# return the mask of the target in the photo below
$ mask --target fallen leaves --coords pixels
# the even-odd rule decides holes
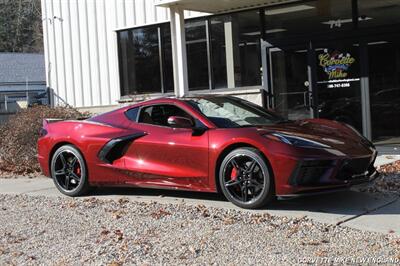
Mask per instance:
[[[39,131],[42,125],[43,118],[77,119],[88,116],[88,113],[81,113],[77,110],[69,107],[57,107],[53,108],[46,106],[36,106],[27,109],[23,109],[16,114],[6,123],[0,126],[0,172],[8,172],[19,175],[30,175],[39,172],[40,170],[39,164],[36,156],[37,154],[37,149],[36,147],[39,136]]]
[[[319,250],[315,252],[315,256],[320,257],[326,257],[328,256],[328,252],[325,250]]]
[[[122,262],[114,261],[106,265],[109,266],[121,266],[124,264]]]
[[[116,209],[107,209],[104,211],[111,213],[112,218],[117,220],[122,218],[126,213],[124,210]]]
[[[100,200],[94,197],[89,197],[91,198],[87,198],[83,200],[83,203],[85,207],[89,208],[93,208],[99,205],[100,204]]]
[[[268,213],[261,213],[263,214],[258,213],[257,214],[253,214],[251,215],[251,219],[250,223],[253,224],[259,224],[267,222],[271,219],[271,215]]]
[[[208,210],[206,206],[201,204],[200,204],[196,206],[196,209],[199,213],[200,211],[201,216],[205,217],[209,217],[210,215]]]
[[[100,235],[103,236],[107,236],[110,232],[111,231],[104,229],[106,230],[101,231]]]
[[[130,202],[123,200],[95,200],[87,198],[73,200],[65,198],[39,198],[21,195],[17,197],[2,196],[3,206],[10,210],[15,206],[26,204],[28,209],[24,208],[22,212],[12,212],[12,219],[8,219],[8,214],[3,216],[5,224],[0,233],[3,241],[0,241],[0,256],[6,260],[20,262],[27,264],[45,264],[58,258],[54,258],[54,250],[64,254],[72,254],[66,256],[64,265],[78,264],[127,265],[138,265],[142,263],[159,264],[210,264],[219,262],[237,264],[241,261],[247,261],[253,265],[274,260],[276,264],[282,263],[279,259],[285,257],[287,263],[297,263],[297,256],[306,256],[320,258],[350,254],[356,254],[360,256],[370,255],[395,256],[400,253],[400,239],[393,234],[381,235],[338,226],[315,223],[307,217],[291,218],[271,215],[264,211],[243,211],[201,206],[170,204]],[[28,240],[18,244],[8,244],[10,240],[28,235]],[[59,209],[60,204],[67,206],[75,200],[77,204],[76,209]],[[82,215],[85,204],[99,204],[95,209],[89,209]],[[24,255],[16,258],[11,256],[13,251],[24,251]],[[16,226],[27,228],[22,231],[15,231]],[[60,217],[64,217],[68,223],[60,223]],[[34,255],[36,259],[29,260],[29,255]],[[113,216],[123,215],[117,221]],[[44,235],[40,234],[41,230],[48,230]],[[251,256],[257,260],[245,260]]]
[[[195,248],[192,246],[191,245],[188,249],[192,254],[196,255],[196,256],[200,254],[201,250],[197,248]]]
[[[383,165],[379,167],[378,171],[381,173],[387,174],[391,173],[398,174],[400,173],[400,160],[399,160],[392,163]]]
[[[129,199],[127,198],[120,198],[119,200],[118,198],[118,202],[120,205],[124,205],[128,203],[129,203]]]
[[[122,211],[117,211],[115,212],[114,212],[112,216],[114,219],[118,219],[122,218],[122,216],[126,213]]]
[[[19,236],[14,234],[10,232],[5,232],[3,236],[4,236],[4,240],[6,240],[8,244],[19,244],[27,240],[28,240],[28,238],[24,236]]]
[[[124,234],[122,230],[118,229],[115,229],[111,234],[111,231],[107,229],[103,229],[100,233],[100,239],[97,240],[96,243],[100,243],[104,241],[104,240],[108,240],[111,239],[116,241],[117,242],[118,242],[124,239]]]
[[[224,217],[223,220],[223,224],[226,225],[231,225],[235,223],[236,222],[234,218],[230,217]]]
[[[308,242],[303,241],[302,240],[301,245],[307,246],[308,245],[313,246],[317,246],[323,244],[319,241],[315,240],[310,240],[312,241],[306,241]]]
[[[171,215],[171,213],[167,211],[164,210],[164,209],[160,209],[156,211],[151,213],[150,216],[155,219],[161,219],[163,217]]]
[[[77,207],[77,202],[76,201],[73,201],[69,202],[68,206],[69,208],[73,208]]]
[[[78,205],[76,201],[75,200],[71,200],[61,205],[61,208],[76,208]]]
[[[372,186],[365,189],[361,189],[362,192],[377,193],[375,192],[392,193],[396,193],[400,194],[400,160],[389,164],[383,165],[378,168],[378,171],[381,175],[377,178]]]
[[[372,193],[381,192],[385,193],[389,192],[390,193],[400,193],[400,174],[383,174],[374,182],[373,186],[369,187],[365,189],[361,189],[362,192],[367,192]]]
[[[0,256],[6,253],[6,249],[4,247],[0,246]]]
[[[121,241],[124,237],[124,235],[122,231],[118,229],[114,231],[115,238],[117,241]]]

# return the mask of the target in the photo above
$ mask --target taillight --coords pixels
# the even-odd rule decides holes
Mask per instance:
[[[44,136],[48,134],[46,133],[48,133],[46,129],[42,128],[39,130],[39,137],[43,137]]]

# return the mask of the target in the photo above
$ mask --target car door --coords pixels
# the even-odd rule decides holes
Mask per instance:
[[[190,119],[195,123],[200,123],[181,108],[173,104],[156,104],[141,107],[138,115],[137,122],[132,123],[132,127],[145,131],[146,135],[134,141],[129,147],[125,157],[125,165],[130,177],[126,182],[140,186],[155,187],[160,187],[164,186],[189,189],[194,190],[203,189],[208,186],[208,133],[206,130],[201,134],[193,134],[193,128],[174,128],[168,125],[167,119],[171,116],[182,116]]]

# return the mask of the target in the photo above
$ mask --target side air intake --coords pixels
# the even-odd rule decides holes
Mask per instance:
[[[116,138],[112,139],[105,144],[99,152],[98,154],[98,158],[104,162],[111,164],[116,160],[122,157],[126,152],[130,144],[135,140],[146,135],[146,133],[138,133],[130,135]]]

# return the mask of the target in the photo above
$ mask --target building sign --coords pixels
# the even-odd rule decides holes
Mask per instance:
[[[336,79],[343,79],[348,78],[349,72],[350,67],[355,63],[356,59],[350,55],[350,53],[345,54],[335,50],[330,53],[326,48],[323,53],[318,56],[319,62],[319,67],[320,65],[328,76],[329,80]]]

